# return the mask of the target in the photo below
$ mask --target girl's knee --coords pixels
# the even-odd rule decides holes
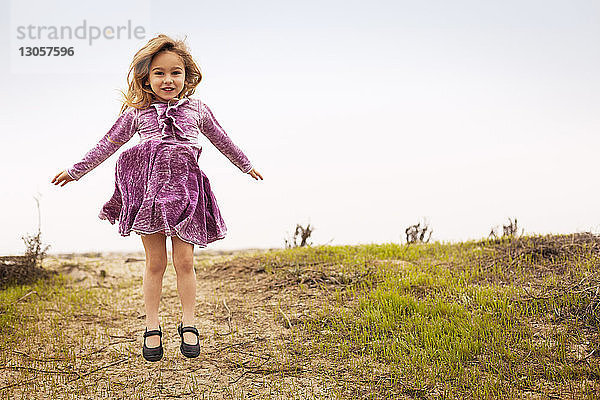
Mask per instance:
[[[194,248],[193,244],[188,243],[176,236],[172,237],[173,252],[172,254],[174,267],[178,273],[188,273],[193,271],[193,248]]]
[[[181,257],[175,258],[174,256],[173,263],[174,267],[176,271],[176,273],[189,273],[194,271],[193,261],[193,257]]]
[[[145,250],[146,256],[146,270],[152,274],[161,274],[165,272],[167,264],[167,256],[165,235],[161,233],[153,233],[155,234],[141,235]]]
[[[165,271],[167,266],[167,262],[166,259],[150,259],[146,261],[146,267],[147,271],[153,274],[164,274]]]

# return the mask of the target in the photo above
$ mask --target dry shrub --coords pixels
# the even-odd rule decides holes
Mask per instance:
[[[406,236],[406,240],[408,244],[419,243],[428,243],[431,237],[432,231],[430,228],[428,223],[425,221],[422,223],[420,222],[414,225],[409,226],[405,231]]]
[[[50,246],[42,244],[41,235],[41,220],[39,202],[38,198],[34,197],[37,203],[38,215],[38,232],[34,235],[25,234],[22,238],[26,246],[25,255],[21,256],[0,256],[0,289],[10,285],[31,283],[40,278],[45,278],[56,273],[47,271],[42,268],[42,263],[47,251]]]
[[[513,238],[519,236],[519,229],[516,217],[513,221],[510,217],[508,225],[502,225],[502,238]],[[494,226],[491,230],[488,238],[493,239],[498,239],[500,230],[498,226]],[[525,232],[521,229],[521,235]]]
[[[52,275],[56,275],[56,272],[43,269],[35,263],[32,263],[31,258],[27,256],[0,256],[0,289],[4,288],[11,285],[32,283],[41,278],[47,278]]]
[[[303,247],[312,244],[307,242],[314,229],[308,224],[305,228],[298,224],[297,224],[293,235],[291,239],[285,239],[285,248],[299,247]]]

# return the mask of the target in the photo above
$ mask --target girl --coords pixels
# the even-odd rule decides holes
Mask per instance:
[[[263,179],[244,154],[231,140],[216,120],[208,106],[198,99],[190,97],[201,80],[201,73],[184,43],[161,34],[151,40],[134,55],[127,79],[130,88],[124,97],[120,115],[112,127],[82,159],[71,167],[58,173],[51,182],[63,186],[72,180],[78,180],[105,160],[137,133],[140,137],[139,143],[120,154],[116,165],[114,193],[101,209],[98,218],[107,220],[112,224],[119,219],[119,234],[127,237],[132,230],[141,236],[146,256],[146,265],[143,281],[146,322],[142,354],[146,360],[159,361],[163,356],[162,333],[158,317],[163,275],[167,264],[166,236],[171,236],[173,264],[177,275],[177,287],[183,310],[182,319],[177,328],[181,341],[180,350],[186,357],[198,357],[200,350],[198,330],[194,327],[194,314],[196,290],[196,278],[193,266],[193,246],[206,247],[208,243],[224,238],[227,230],[208,179],[197,163],[202,149],[198,142],[199,132],[205,135],[235,166],[255,179]]]

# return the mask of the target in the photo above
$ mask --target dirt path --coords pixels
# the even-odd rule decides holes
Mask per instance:
[[[176,277],[170,254],[168,268],[165,274],[159,316],[163,331],[164,357],[160,362],[152,363],[145,361],[141,354],[145,318],[142,292],[143,254],[100,254],[48,257],[44,266],[70,276],[74,280],[69,290],[76,291],[82,288],[91,288],[98,296],[92,301],[81,301],[79,306],[47,303],[38,318],[31,316],[27,319],[41,330],[52,324],[57,331],[57,337],[43,341],[34,336],[9,351],[7,365],[29,365],[38,370],[67,371],[58,380],[56,374],[40,372],[27,384],[22,371],[13,371],[12,378],[0,379],[0,388],[18,380],[11,393],[16,398],[46,398],[51,393],[54,398],[206,398],[332,398],[333,386],[338,386],[327,373],[316,373],[330,368],[304,350],[295,322],[310,313],[311,306],[320,300],[319,290],[304,290],[279,284],[260,264],[249,258],[227,263],[236,255],[253,253],[222,254],[205,250],[195,257],[197,281],[196,326],[200,332],[201,354],[197,359],[187,359],[179,351],[180,340],[176,328],[182,311],[176,288]],[[60,314],[61,318],[48,322],[53,314]]]

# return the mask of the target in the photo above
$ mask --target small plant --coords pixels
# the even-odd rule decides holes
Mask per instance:
[[[285,239],[285,248],[300,247],[311,245],[308,241],[314,229],[308,224],[305,229],[299,224],[297,224],[292,238],[288,240],[289,239]]]
[[[21,238],[25,243],[26,247],[25,256],[28,265],[35,266],[41,266],[43,260],[50,246],[44,246],[41,239],[41,217],[39,199],[34,196],[35,201],[36,199],[38,214],[38,230],[37,234],[33,235],[27,234]]]
[[[409,226],[405,231],[406,236],[406,240],[408,244],[419,243],[428,243],[430,239],[432,234],[432,230],[431,230],[427,221],[423,221],[423,223],[420,222],[414,225]]]
[[[47,251],[50,246],[43,246],[41,238],[41,224],[39,217],[38,224],[38,232],[34,235],[26,235],[22,237],[26,246],[25,255],[13,256],[0,256],[0,290],[13,284],[24,284],[29,283],[41,278],[46,278],[57,274],[57,271],[47,270],[42,268],[42,261],[45,256]],[[35,198],[38,209],[38,218],[40,214],[39,199]]]
[[[508,225],[502,225],[502,238],[514,238],[519,236],[518,232],[519,228],[518,227],[517,220],[515,217],[514,222],[510,217]],[[500,228],[497,226],[491,228],[488,238],[493,239],[498,239],[499,237]],[[521,229],[521,236],[524,232],[524,229]]]

